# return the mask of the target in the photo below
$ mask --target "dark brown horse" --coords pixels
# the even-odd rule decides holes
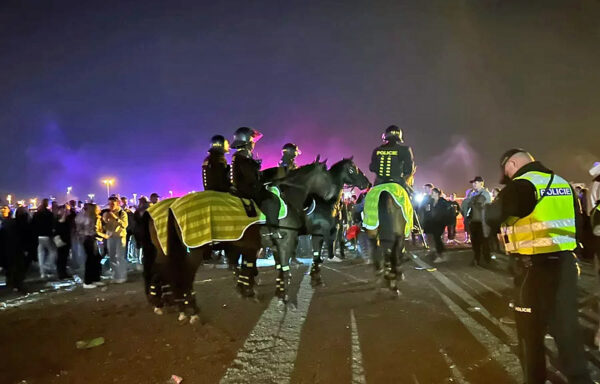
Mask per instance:
[[[331,199],[335,192],[335,185],[325,165],[317,160],[313,163],[289,172],[286,176],[275,183],[287,208],[287,215],[279,221],[280,230],[284,235],[279,244],[280,253],[274,252],[278,272],[276,294],[282,304],[288,301],[287,292],[290,281],[289,261],[296,250],[298,233],[304,229],[305,219],[303,204],[309,194],[314,194],[326,199]],[[187,315],[191,315],[190,322],[193,323],[199,320],[199,309],[196,302],[193,287],[194,278],[198,268],[205,256],[212,251],[212,243],[189,249],[183,242],[181,230],[173,211],[169,208],[167,228],[167,250],[165,258],[167,260],[169,275],[175,296],[180,300],[180,320],[186,319]],[[238,280],[238,290],[248,296],[252,296],[256,270],[255,266],[257,255],[263,246],[274,246],[270,243],[261,241],[266,238],[260,234],[262,224],[253,224],[248,227],[239,240],[227,242],[228,250],[232,255],[240,254],[243,258]],[[160,248],[160,243],[156,237],[156,245]]]
[[[342,229],[337,218],[339,215],[333,215],[336,206],[340,202],[341,194],[344,185],[365,189],[370,185],[369,180],[355,164],[352,157],[340,161],[331,166],[329,172],[336,186],[336,193],[334,198],[327,200],[321,198],[317,196],[310,197],[314,203],[307,214],[307,233],[312,236],[313,261],[310,272],[312,285],[320,285],[322,282],[320,272],[320,265],[323,261],[321,257],[321,252],[324,244],[326,245],[329,257],[332,258],[334,254],[334,241],[339,233]]]

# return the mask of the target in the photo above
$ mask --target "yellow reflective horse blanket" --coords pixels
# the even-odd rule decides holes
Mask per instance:
[[[396,204],[401,210],[406,223],[405,230],[405,236],[409,236],[413,227],[413,220],[414,210],[408,194],[404,188],[400,185],[395,183],[385,183],[373,187],[367,194],[365,198],[365,204],[363,212],[363,226],[369,230],[374,230],[379,227],[378,206],[379,200],[381,193],[386,192],[392,196]]]
[[[248,227],[254,224],[261,224],[265,222],[265,217],[256,204],[251,200],[238,197],[226,192],[204,191],[191,193],[180,198],[165,200],[149,208],[149,212],[155,223],[156,232],[163,251],[167,254],[167,222],[169,209],[173,215],[182,235],[183,244],[189,248],[197,248],[213,242],[237,241],[242,238]],[[269,190],[280,199],[281,205],[278,219],[282,219],[287,216],[287,208],[280,196],[279,190],[274,187]]]

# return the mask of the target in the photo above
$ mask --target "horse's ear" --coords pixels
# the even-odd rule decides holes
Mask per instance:
[[[351,161],[353,161],[353,157],[355,156],[352,156],[348,159]]]
[[[322,162],[320,163],[325,166],[328,164],[326,164],[328,159],[326,159]]]
[[[319,163],[320,161],[320,154],[318,154],[315,160],[315,163]]]

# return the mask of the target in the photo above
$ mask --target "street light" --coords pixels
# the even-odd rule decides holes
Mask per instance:
[[[9,194],[6,199],[7,199],[8,204],[10,205],[12,201],[12,195]]]
[[[34,208],[37,207],[37,198],[32,198],[31,200],[30,198],[30,203],[32,204]]]
[[[107,189],[107,197],[110,197],[110,186],[113,185],[115,180],[113,179],[105,179],[101,181],[106,185]]]
[[[72,186],[68,186],[70,187],[67,187],[67,195],[71,195],[70,194],[72,190]]]
[[[96,194],[88,194],[88,196],[90,200],[90,202],[93,202],[95,195]]]
[[[173,191],[171,190],[167,191],[169,192],[171,199],[173,196]]]
[[[133,201],[134,205],[137,205],[137,193],[133,193]]]

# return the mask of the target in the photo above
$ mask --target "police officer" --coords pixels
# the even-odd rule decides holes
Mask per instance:
[[[577,271],[575,251],[578,245],[576,220],[579,209],[573,189],[567,181],[535,160],[529,153],[521,149],[511,149],[502,156],[501,165],[505,187],[494,202],[485,206],[484,217],[486,222],[496,228],[500,225],[500,232],[507,252],[515,258],[514,281],[517,295],[514,299],[514,309],[520,349],[520,356],[527,384],[545,383],[546,378],[546,366],[544,340],[547,331],[555,338],[562,371],[570,383],[592,383],[586,366],[587,362],[578,321],[577,298]]]
[[[390,125],[385,131],[382,136],[384,144],[376,148],[373,152],[369,169],[376,174],[375,185],[392,182],[400,184],[410,193],[412,193],[412,178],[415,169],[412,149],[409,146],[403,145],[403,133],[401,129],[394,125]]]
[[[296,169],[297,167],[295,160],[301,152],[296,144],[292,143],[286,143],[282,148],[282,157],[279,163],[279,167],[282,167],[286,169],[286,171]]]
[[[280,207],[280,202],[277,196],[267,190],[261,180],[261,161],[254,158],[253,152],[255,144],[262,136],[261,132],[248,127],[241,127],[236,130],[233,141],[231,145],[236,151],[232,159],[232,181],[233,185],[232,192],[238,196],[254,200],[265,215],[268,231],[262,235],[272,242],[278,254],[280,249],[280,242],[283,237],[279,229],[279,222],[278,218]],[[252,288],[252,280],[257,273],[256,266],[244,262],[242,269],[238,277],[238,288],[244,296],[255,296]],[[278,277],[278,288],[281,281]]]
[[[229,142],[222,135],[216,135],[211,138],[211,145],[208,151],[208,155],[205,159],[202,166],[203,174],[202,173],[204,190],[209,190],[223,192],[229,192],[231,185],[230,167],[227,162],[224,154],[229,153]]]
[[[253,153],[255,144],[263,135],[256,130],[246,127],[241,127],[234,133],[234,140],[231,146],[236,150],[232,160],[232,177],[234,193],[242,197],[253,199],[259,206],[261,210],[266,216],[266,223],[269,230],[268,235],[275,239],[281,239],[282,235],[278,229],[279,223],[278,217],[280,206],[279,198],[265,188],[261,181],[261,161],[254,158]]]

